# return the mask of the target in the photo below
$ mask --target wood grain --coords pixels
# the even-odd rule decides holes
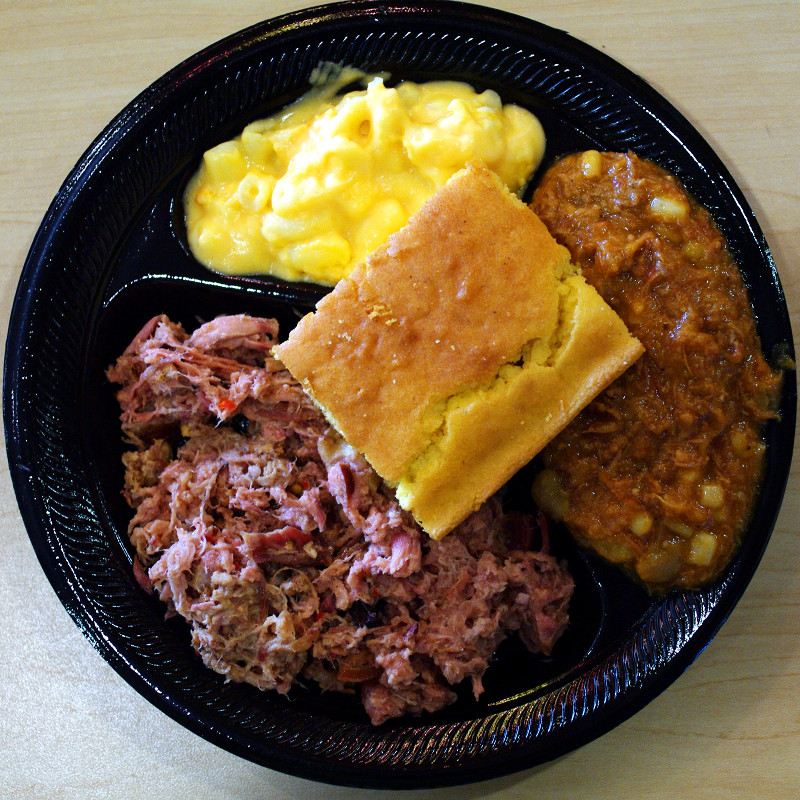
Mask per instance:
[[[675,684],[631,719],[586,747],[540,769],[476,785],[434,792],[437,798],[703,798],[800,798],[800,531],[800,488],[795,465],[776,530],[752,584],[717,637]],[[0,567],[0,603],[5,611],[0,634],[0,776],[4,796],[26,800],[38,798],[124,798],[162,796],[173,798],[365,798],[375,793],[332,788],[262,769],[207,744],[147,704],[97,655],[62,608],[39,567],[20,520],[4,455],[0,467],[0,512],[3,558]],[[37,2],[22,0],[0,4],[0,71],[3,77],[0,99],[0,310],[2,343],[21,266],[46,208],[74,163],[108,121],[153,80],[201,47],[266,17],[304,6],[297,0],[262,2]],[[634,70],[674,103],[704,135],[727,164],[757,214],[775,257],[796,329],[800,299],[797,243],[800,239],[800,102],[796,88],[800,3],[666,0],[596,3],[589,0],[510,0],[486,3],[571,32]],[[387,792],[382,797],[430,797],[432,792]]]

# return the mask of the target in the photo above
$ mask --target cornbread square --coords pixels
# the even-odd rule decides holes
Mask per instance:
[[[396,491],[400,503],[434,539],[442,537],[487,499],[642,353],[642,345],[630,335],[622,321],[572,267],[568,251],[553,240],[542,221],[483,165],[475,162],[452,177],[403,227],[335,287],[274,351],[335,427]]]

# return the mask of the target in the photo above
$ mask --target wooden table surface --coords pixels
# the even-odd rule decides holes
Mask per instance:
[[[796,462],[778,523],[754,580],[718,636],[672,686],[636,715],[596,741],[542,768],[474,785],[436,791],[384,792],[382,797],[511,798],[800,798],[800,487]],[[88,643],[57,600],[36,559],[19,516],[4,451],[0,465],[0,517],[2,521],[0,571],[0,795],[14,799],[99,798],[320,798],[368,797],[377,793],[326,786],[261,768],[210,745],[155,709],[118,677]],[[691,0],[613,0],[503,0],[487,3],[570,32],[631,68],[675,104],[709,141],[729,167],[759,219],[774,254],[796,329],[800,298],[800,208],[800,101],[795,83],[800,72],[800,2],[695,2]],[[26,253],[49,202],[84,149],[122,107],[156,78],[198,49],[259,20],[311,4],[298,0],[247,2],[44,2],[7,0],[0,4],[2,82],[0,92],[0,313],[3,345],[14,291]]]

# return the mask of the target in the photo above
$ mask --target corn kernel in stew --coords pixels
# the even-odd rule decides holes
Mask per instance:
[[[698,532],[691,538],[689,553],[687,559],[690,563],[702,566],[708,566],[711,562],[717,547],[717,539],[712,533]]]
[[[700,488],[700,501],[702,505],[708,508],[717,509],[722,507],[725,498],[723,488],[717,484],[703,484]]]

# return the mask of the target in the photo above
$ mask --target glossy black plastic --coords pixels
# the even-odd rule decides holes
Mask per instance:
[[[102,372],[150,316],[164,312],[190,326],[217,314],[243,311],[280,318],[284,334],[326,291],[321,287],[212,275],[194,262],[185,245],[180,204],[182,188],[204,150],[303,93],[312,68],[325,59],[414,80],[453,78],[498,91],[505,101],[523,104],[539,115],[549,139],[545,166],[561,154],[585,147],[635,151],[676,173],[714,216],[742,267],[765,350],[794,356],[788,314],[773,260],[753,214],[725,167],[686,120],[644,82],[605,56],[561,32],[509,14],[455,2],[399,4],[348,2],[302,11],[243,30],[194,56],[147,89],[104,130],[69,175],[43,221],[25,265],[12,312],[5,365],[4,408],[9,463],[22,514],[40,562],[60,599],[90,641],[124,679],[162,710],[196,733],[252,761],[307,778],[351,785],[406,787],[463,783],[535,766],[595,738],[642,707],[686,669],[726,619],[755,571],[777,515],[789,467],[795,420],[795,374],[787,374],[779,421],[768,426],[768,469],[742,549],[719,582],[701,591],[651,598],[615,570],[578,550],[563,532],[554,531],[555,550],[568,560],[577,583],[571,626],[550,659],[535,658],[512,640],[504,644],[485,679],[486,693],[477,703],[466,691],[455,705],[435,715],[371,726],[356,699],[299,687],[284,697],[229,683],[204,668],[192,652],[182,621],[165,621],[162,607],[135,584],[125,532],[129,511],[121,498],[121,446],[115,401]],[[524,471],[506,488],[509,503],[529,507],[529,472]]]

